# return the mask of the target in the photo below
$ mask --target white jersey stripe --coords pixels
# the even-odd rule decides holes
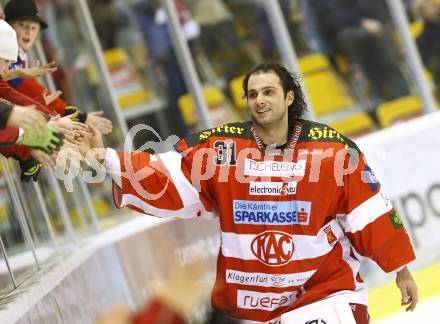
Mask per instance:
[[[190,183],[186,178],[181,170],[181,156],[179,152],[171,151],[153,156],[150,158],[160,158],[162,162],[168,171],[175,187],[178,192],[184,206],[184,208],[175,211],[166,209],[157,208],[149,204],[137,196],[143,196],[141,191],[138,195],[128,194],[122,194],[121,201],[121,207],[128,205],[132,205],[140,209],[147,214],[163,218],[188,218],[201,217],[211,219],[217,217],[217,212],[208,212],[205,207],[200,201],[198,192]],[[119,158],[116,151],[112,149],[107,149],[106,153],[105,164],[106,169],[120,188],[121,186],[121,171]]]
[[[115,149],[107,148],[106,151],[104,162],[103,164],[106,169],[107,173],[111,176],[113,180],[117,185],[119,187],[123,186],[122,185],[121,174],[121,169],[119,157]]]
[[[310,259],[322,256],[330,252],[338,240],[344,237],[343,230],[334,219],[321,228],[318,232],[316,236],[306,235],[292,235],[285,233],[285,237],[291,237],[293,244],[293,251],[290,260],[284,260],[287,262],[297,260],[301,260]],[[259,236],[265,233],[275,232],[275,241],[280,235],[281,231],[267,231],[258,235],[252,234],[238,234],[230,232],[221,232],[221,238],[222,254],[226,257],[231,257],[246,260],[262,260],[255,255],[255,240]],[[287,256],[291,250],[289,244],[286,244],[286,239],[274,247],[282,250],[276,251],[269,246],[267,252],[273,256],[276,252],[281,252]],[[335,240],[329,240],[328,234],[335,236]],[[275,266],[277,264],[266,263],[263,259],[263,263]],[[331,231],[327,230],[331,227]]]
[[[157,155],[163,163],[167,169],[175,186],[184,205],[184,206],[188,206],[196,204],[199,204],[199,195],[197,191],[190,183],[183,173],[181,169],[182,158],[181,154],[175,151],[169,151],[171,152],[162,153]]]
[[[371,223],[384,214],[388,212],[393,208],[391,202],[387,197],[381,188],[379,192],[375,195],[358,206],[352,212],[348,214],[341,214],[337,215],[338,220],[342,227],[347,232],[354,233],[361,230],[366,226]]]
[[[360,304],[367,306],[368,306],[368,292],[366,288],[366,286],[359,288],[358,290],[357,287],[354,291],[348,290],[342,290],[328,296],[326,298],[337,296],[344,299],[349,303]]]

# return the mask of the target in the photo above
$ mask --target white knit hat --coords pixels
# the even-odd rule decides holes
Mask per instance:
[[[5,21],[0,19],[0,57],[9,61],[16,62],[18,55],[18,45],[15,30]]]

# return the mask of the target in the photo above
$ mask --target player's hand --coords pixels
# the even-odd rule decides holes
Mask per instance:
[[[54,126],[58,128],[65,136],[66,140],[74,144],[78,144],[82,140],[79,138],[84,138],[89,136],[88,127],[84,124],[73,120],[78,116],[79,112],[63,117],[55,117],[51,119],[49,123]]]
[[[401,305],[408,305],[405,311],[413,311],[416,307],[418,300],[418,289],[416,283],[407,267],[405,267],[397,273],[396,278],[396,283],[401,293],[402,298],[401,301]]]
[[[102,134],[100,132],[95,126],[91,125],[89,125],[89,128],[91,136],[88,139],[90,144],[90,148],[93,149],[97,148],[98,149],[106,148],[103,142]]]
[[[28,106],[22,106],[14,105],[10,114],[8,121],[8,125],[26,129],[33,128],[38,134],[42,134],[44,132],[47,122],[45,118],[42,113],[37,110],[34,105]]]
[[[98,111],[100,112],[92,112],[87,114],[86,124],[91,125],[92,125],[102,134],[106,135],[110,133],[111,133],[113,126],[112,121],[103,116],[103,111]]]
[[[52,157],[56,166],[56,169],[63,170],[64,174],[72,172],[75,174],[81,170],[81,160],[83,159],[80,153],[80,146],[76,145],[69,142],[65,142],[57,154],[53,154]]]

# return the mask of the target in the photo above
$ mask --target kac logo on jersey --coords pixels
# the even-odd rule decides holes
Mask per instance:
[[[293,255],[294,249],[293,239],[291,235],[280,231],[265,231],[255,237],[251,243],[251,249],[252,253],[256,256],[258,260],[267,265],[272,266],[280,266],[286,264],[291,260]]]

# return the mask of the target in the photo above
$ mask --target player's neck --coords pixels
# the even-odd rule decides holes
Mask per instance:
[[[270,145],[274,144],[277,146],[282,145],[286,143],[288,139],[288,125],[286,122],[285,125],[268,126],[262,127],[256,124],[254,124],[258,135],[262,141],[266,145]]]

